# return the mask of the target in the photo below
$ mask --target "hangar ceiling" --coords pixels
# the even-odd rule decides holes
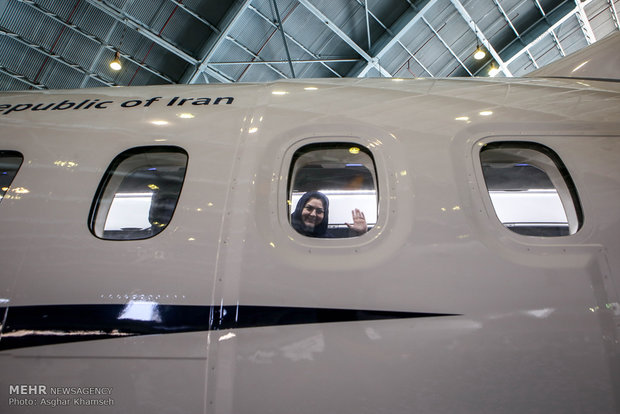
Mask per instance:
[[[354,77],[450,77],[487,76],[491,66],[499,70],[496,76],[521,76],[586,46],[620,29],[618,14],[619,0],[182,0],[0,0],[0,90],[48,89],[186,83],[260,82],[291,78]],[[118,51],[123,69],[114,72],[109,66]],[[481,61],[473,58],[477,45],[482,45],[487,53]]]

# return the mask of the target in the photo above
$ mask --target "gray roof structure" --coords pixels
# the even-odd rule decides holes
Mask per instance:
[[[0,0],[0,90],[59,89],[127,85],[260,82],[291,78],[357,77],[450,77],[487,76],[492,65],[499,70],[496,76],[522,76],[620,30],[619,17],[620,0],[216,0]],[[116,73],[109,66],[117,51],[124,67]],[[487,50],[485,59],[477,60],[472,56],[478,44]]]

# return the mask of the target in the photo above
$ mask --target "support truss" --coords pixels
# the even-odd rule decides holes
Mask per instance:
[[[283,43],[289,64],[290,70],[293,78],[296,78],[295,74],[288,46],[282,23],[282,20],[280,16],[279,11],[276,0],[272,0],[274,9],[276,16],[278,27],[282,37]]]
[[[262,63],[266,64],[267,66],[281,77],[285,79],[289,78],[287,75],[269,63],[265,61],[257,54],[252,51],[247,47],[231,36],[229,34],[226,39],[249,54],[255,59]],[[251,62],[246,62],[249,63]]]
[[[547,36],[552,33],[561,25],[580,11],[577,6],[555,23],[548,28],[548,29],[527,45],[505,62],[502,66],[506,67],[523,54],[528,53],[531,48]],[[594,0],[587,0],[582,3],[583,7],[586,6]],[[502,68],[500,66],[500,71]]]
[[[307,0],[297,0],[303,5],[313,14],[324,23],[336,34],[368,62],[368,64],[378,70],[382,76],[389,77],[393,76],[379,64],[379,57],[372,57],[358,45],[341,29],[332,21]]]
[[[477,25],[459,0],[450,0],[459,13],[476,35],[479,41],[481,42],[498,64],[501,68],[503,66],[502,70],[505,76],[509,77],[513,76],[509,69],[507,68],[502,59],[483,33],[481,29]]]
[[[63,57],[52,52],[49,52],[40,45],[36,44],[5,28],[0,28],[0,34],[4,35],[44,55],[49,58],[54,60],[68,67],[94,79],[107,86],[117,86],[115,83],[105,79],[95,73],[91,72],[77,64],[69,61]]]
[[[400,40],[398,40],[397,43],[410,57],[407,61],[403,63],[403,67],[409,60],[413,59],[430,77],[435,77],[428,69]],[[366,8],[367,15],[371,16],[390,36],[394,36],[394,33],[374,14],[368,9],[367,9],[366,5],[361,3],[361,0],[356,0],[358,4]],[[413,6],[409,1],[409,3],[413,8]]]
[[[223,30],[220,31],[218,37],[214,43],[199,61],[193,73],[190,78],[188,83],[195,84],[200,78],[202,73],[205,72],[222,82],[227,83],[234,81],[233,79],[214,69],[209,67],[209,61],[212,59],[215,52],[224,42],[228,37],[231,30],[241,17],[250,4],[252,0],[246,0],[241,4],[240,4],[232,14]]]
[[[108,5],[104,0],[86,0],[87,3],[114,18],[124,23],[128,27],[136,31],[148,39],[182,59],[191,64],[194,65],[198,64],[198,60],[188,54],[155,33],[148,27],[122,11],[120,11],[113,7]]]
[[[43,14],[67,28],[85,37],[98,44],[99,46],[104,48],[113,52],[119,51],[120,55],[126,60],[142,68],[159,77],[169,83],[175,83],[168,76],[149,66],[136,60],[130,55],[119,50],[105,41],[92,34],[85,31],[76,26],[75,24],[66,22],[62,17],[44,8],[32,0],[18,0],[21,2]],[[121,23],[118,20],[117,23]]]
[[[35,82],[27,78],[25,75],[19,74],[3,66],[0,66],[0,72],[25,84],[33,88],[41,90],[48,89],[46,86]]]
[[[401,44],[407,51],[427,72],[433,76],[413,55],[400,41],[403,36],[410,31],[412,27],[421,20],[422,16],[436,3],[436,0],[429,0],[423,8],[409,20],[409,22],[397,33],[393,35],[389,42],[376,53],[373,59],[380,60],[391,48],[397,44]],[[361,70],[357,77],[364,77],[373,66],[369,61],[366,66]]]
[[[620,30],[620,24],[619,20],[618,13],[615,6],[614,0],[607,0],[609,5],[612,18],[617,29]]]
[[[576,5],[578,10],[576,14],[578,20],[583,33],[587,43],[589,45],[593,44],[596,40],[594,33],[589,22],[589,20],[584,8],[580,0],[575,0]]]
[[[424,16],[422,16],[422,20],[432,31],[435,35],[459,63],[467,72],[470,76],[474,76],[473,75],[466,66],[452,49],[445,41],[441,36]]]
[[[318,61],[327,69],[339,78],[343,77],[328,65],[326,64],[326,60],[320,58],[320,56],[312,52],[293,37],[284,31],[285,36],[288,39],[298,47]],[[253,6],[251,4],[247,7],[266,22],[272,26],[272,28],[277,29],[277,25],[261,12]]]
[[[288,65],[289,63],[296,64],[326,63],[346,63],[359,62],[361,59],[340,59],[337,58],[333,59],[294,59],[290,61],[288,60],[273,60],[267,61],[263,60],[253,61],[233,61],[211,62],[210,63],[211,66],[218,66],[241,65],[267,65],[284,64]]]
[[[511,20],[504,9],[498,1],[499,0],[493,0],[493,2],[499,10],[502,15],[503,15],[504,19],[508,24],[511,28],[517,37],[517,39],[521,37],[519,33],[513,24]]]

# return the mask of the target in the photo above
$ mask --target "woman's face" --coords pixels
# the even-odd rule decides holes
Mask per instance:
[[[321,199],[311,198],[305,205],[301,213],[301,217],[303,225],[309,230],[312,230],[322,222],[324,217],[324,207]]]

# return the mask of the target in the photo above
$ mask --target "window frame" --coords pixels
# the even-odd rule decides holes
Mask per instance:
[[[293,150],[291,157],[288,163],[288,173],[286,185],[287,215],[289,226],[296,234],[309,238],[341,240],[354,239],[365,236],[368,233],[378,224],[380,215],[379,210],[380,203],[379,186],[377,171],[377,164],[374,155],[367,146],[361,144],[348,139],[340,140],[336,139],[332,139],[327,141],[315,141],[302,143]],[[315,237],[305,236],[293,228],[291,221],[291,216],[296,207],[292,202],[293,196],[293,188],[294,181],[299,171],[303,169],[305,165],[299,166],[298,161],[309,154],[318,153],[313,157],[318,161],[322,160],[318,154],[320,151],[340,150],[347,151],[353,147],[357,147],[368,159],[372,165],[361,164],[369,172],[373,187],[371,191],[375,191],[376,219],[372,227],[365,233],[357,235],[351,235],[344,237]],[[310,161],[312,161],[312,156],[310,156]],[[342,162],[347,162],[344,158]]]
[[[125,178],[122,174],[115,174],[119,166],[128,159],[134,156],[147,154],[160,153],[180,154],[185,156],[185,171],[183,175],[174,209],[173,208],[170,218],[171,222],[180,200],[187,174],[187,168],[189,164],[189,155],[186,150],[178,146],[166,145],[150,145],[148,146],[132,147],[117,154],[109,164],[100,181],[97,189],[94,195],[88,217],[88,226],[89,230],[93,236],[101,240],[110,241],[138,241],[147,240],[161,234],[168,227],[170,223],[166,224],[160,231],[146,237],[134,238],[110,238],[102,237],[104,234],[104,227],[114,199],[114,196],[109,199],[104,197],[107,188],[112,185],[117,191]],[[137,159],[134,164],[137,166],[141,165]],[[97,234],[98,227],[102,236]],[[103,216],[104,220],[100,220]],[[117,194],[116,191],[112,194]]]
[[[568,169],[557,152],[541,141],[548,137],[543,135],[540,140],[533,140],[529,141],[506,138],[507,139],[484,139],[478,143],[476,150],[477,169],[479,173],[483,195],[489,214],[500,227],[509,234],[530,239],[535,238],[547,240],[556,240],[567,237],[572,237],[580,233],[584,225],[584,211],[578,193],[577,188]],[[568,222],[569,234],[560,236],[528,235],[522,234],[505,225],[499,218],[496,208],[492,201],[483,168],[482,153],[486,150],[496,150],[527,150],[536,152],[540,156],[539,160],[534,159],[531,165],[543,171],[553,185],[559,197]],[[544,157],[548,158],[553,165],[546,161]]]
[[[24,157],[22,153],[18,151],[12,150],[0,150],[0,158],[9,157],[17,157],[21,159],[19,163],[15,169],[15,172],[9,183],[6,185],[7,189],[5,192],[0,189],[0,204],[6,197],[6,195],[10,190],[14,181],[22,166],[24,161]]]
[[[386,168],[386,155],[383,145],[392,146],[393,137],[384,135],[381,131],[375,131],[375,135],[370,135],[367,130],[360,129],[357,133],[338,133],[339,128],[333,131],[333,126],[309,133],[303,131],[283,136],[280,148],[272,148],[278,153],[277,160],[277,173],[270,173],[271,188],[277,195],[270,210],[273,229],[280,229],[269,233],[277,246],[277,241],[291,249],[290,254],[305,254],[302,252],[314,251],[338,255],[362,252],[369,244],[385,243],[385,229],[389,221],[394,219],[394,213],[401,208],[394,205],[394,201],[387,200],[395,188],[400,186],[395,178],[391,176]],[[346,143],[362,147],[372,155],[377,191],[377,221],[372,231],[367,232],[358,237],[334,238],[326,238],[306,237],[297,232],[290,223],[289,189],[291,185],[291,168],[294,154],[300,149],[311,144],[319,144],[328,145]],[[402,169],[406,168],[399,156],[391,160]]]

